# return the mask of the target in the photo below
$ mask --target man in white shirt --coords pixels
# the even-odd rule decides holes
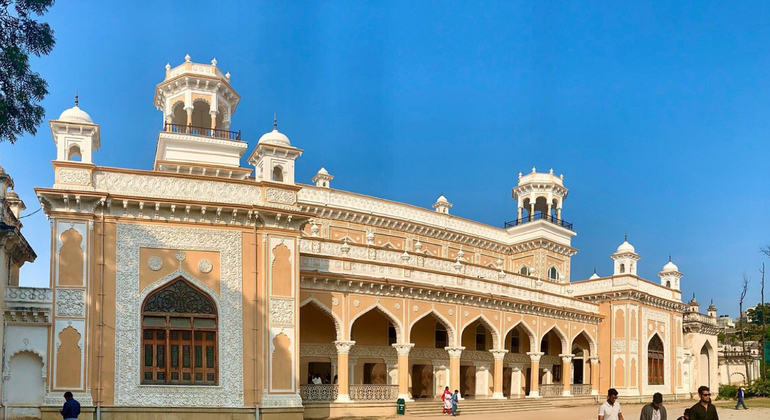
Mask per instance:
[[[612,388],[608,390],[608,396],[606,401],[600,406],[598,414],[598,420],[624,420],[621,410],[620,403],[616,402],[618,395],[617,389]]]

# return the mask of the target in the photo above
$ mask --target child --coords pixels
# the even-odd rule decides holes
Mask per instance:
[[[455,391],[451,398],[452,404],[451,416],[455,416],[456,414],[458,401],[459,399],[459,392],[460,391],[456,390]]]

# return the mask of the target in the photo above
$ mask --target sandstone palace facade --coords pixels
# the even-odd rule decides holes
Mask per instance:
[[[253,148],[230,125],[241,98],[216,63],[194,64],[189,57],[179,67],[166,66],[165,79],[156,86],[154,104],[164,117],[151,171],[98,166],[100,127],[77,105],[49,123],[56,148],[54,185],[35,190],[51,226],[50,289],[20,288],[17,268],[35,256],[20,234],[19,210],[22,205],[3,172],[4,300],[3,404],[5,417],[28,415],[57,418],[64,391],[72,391],[83,406],[86,419],[160,418],[170,413],[193,420],[225,412],[234,418],[293,418],[394,413],[396,399],[416,400],[438,396],[445,386],[460,390],[465,399],[529,399],[541,401],[586,398],[616,387],[623,396],[648,396],[655,392],[687,396],[700,384],[717,385],[716,318],[682,302],[679,270],[670,260],[653,282],[636,275],[640,256],[626,240],[611,255],[612,267],[587,279],[575,279],[571,272],[573,226],[564,220],[568,192],[563,179],[552,172],[520,174],[511,194],[519,210],[504,227],[490,226],[451,215],[452,204],[442,196],[428,209],[331,188],[334,179],[323,167],[308,186],[295,179],[295,164],[301,164],[301,141],[292,142],[274,126]],[[249,166],[239,164],[246,154]]]

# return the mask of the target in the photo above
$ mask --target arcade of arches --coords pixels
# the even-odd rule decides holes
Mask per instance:
[[[300,315],[300,375],[306,392],[318,392],[325,385],[335,388],[337,401],[355,400],[359,392],[391,392],[393,397],[411,399],[439,397],[446,386],[459,390],[465,398],[502,398],[589,394],[597,390],[598,372],[595,338],[596,325],[592,325],[458,305],[447,305],[414,300],[388,299],[365,295],[345,295],[333,293],[302,291]]]

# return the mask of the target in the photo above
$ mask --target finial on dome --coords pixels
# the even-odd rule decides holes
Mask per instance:
[[[624,232],[624,241],[627,241],[627,232]]]
[[[167,64],[165,66],[166,71],[170,71],[171,68],[170,63],[167,62]]]
[[[536,167],[533,166],[532,169],[532,173],[536,173]]]
[[[79,97],[77,89],[76,91],[74,105],[76,107],[80,106],[79,105]]]
[[[216,67],[217,63],[217,62],[216,58],[213,58],[211,62],[212,65]]]
[[[595,265],[594,268],[594,274],[597,274],[597,269]]]
[[[277,130],[277,115],[278,114],[274,113],[274,121],[273,126],[274,130]]]
[[[669,255],[669,262],[672,262],[672,257],[670,252]]]
[[[229,71],[225,74],[225,77],[229,80],[231,77],[231,75]]]
[[[522,176],[523,175],[521,171],[518,173],[518,178],[520,179]]]
[[[191,60],[191,58],[189,54],[186,54],[185,56],[185,60],[186,62],[190,62]]]
[[[549,173],[549,174],[553,175],[554,173],[554,172],[553,168],[550,168]]]

